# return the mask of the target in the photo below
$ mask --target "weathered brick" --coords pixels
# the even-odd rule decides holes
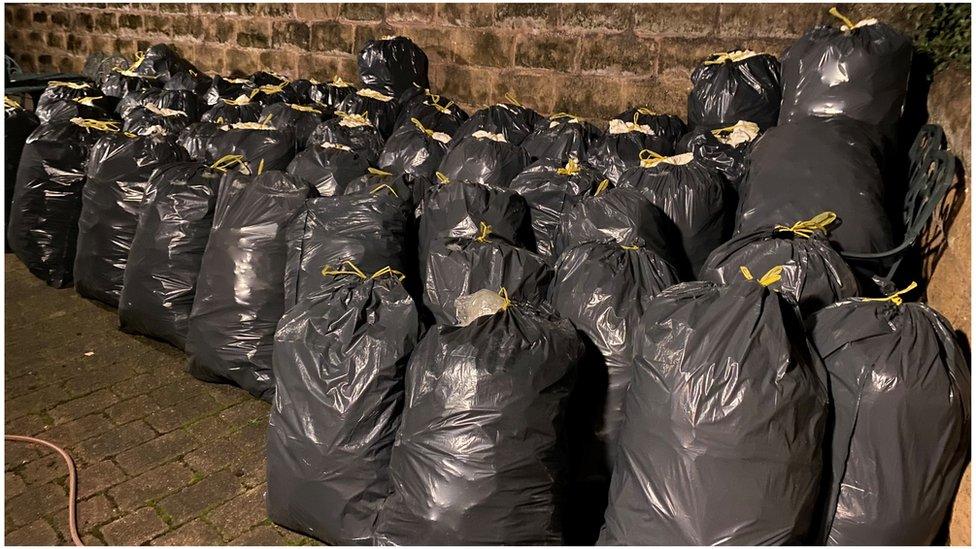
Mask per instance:
[[[193,471],[181,462],[171,462],[121,483],[108,490],[108,493],[121,509],[128,511],[153,502],[157,502],[189,485],[193,480]]]
[[[719,4],[670,4],[657,3],[653,4],[634,4],[635,16],[634,30],[639,33],[655,36],[671,36],[681,38],[695,36],[712,36],[716,29],[719,11]]]
[[[5,545],[12,546],[22,545],[31,546],[50,546],[57,545],[60,541],[58,535],[50,525],[43,519],[36,519],[28,525],[10,532],[4,536]]]
[[[313,54],[311,57],[310,68],[308,72],[309,76],[323,81],[330,80],[336,75],[349,82],[358,82],[358,70],[355,58],[347,53],[345,56],[337,55]]]
[[[273,25],[272,45],[277,48],[289,45],[304,49],[308,49],[310,41],[310,31],[309,27],[306,23],[297,21],[275,21]]]
[[[224,545],[224,541],[214,528],[200,519],[196,519],[156,538],[152,542],[152,546],[201,546]]]
[[[35,11],[32,16],[32,20],[35,24],[39,23],[42,24],[48,22],[48,16],[46,12],[42,11]]]
[[[720,14],[718,20],[718,31],[720,35],[737,38],[761,36],[768,37],[798,37],[818,23],[832,5],[816,4],[765,4],[762,10],[757,10],[755,4],[723,4],[720,8]]]
[[[143,25],[143,16],[139,14],[123,13],[118,16],[118,23],[120,28],[125,29],[133,29],[131,30],[141,29]]]
[[[467,101],[475,104],[482,105],[489,103],[492,97],[492,90],[494,86],[494,78],[493,71],[483,68],[458,66],[449,71],[439,71],[438,79],[432,82],[432,86],[441,93],[460,101]]]
[[[515,50],[515,33],[503,31],[456,29],[453,33],[453,41],[455,53],[454,60],[457,64],[507,68],[513,65]]]
[[[357,21],[381,21],[384,17],[384,4],[378,3],[342,3],[339,12],[340,16],[345,19]]]
[[[435,4],[429,3],[400,3],[396,4],[386,4],[386,21],[391,22],[415,22],[428,23],[433,19],[435,11]]]
[[[727,51],[730,47],[727,40],[723,40],[711,38],[664,38],[659,40],[659,59],[658,70],[659,74],[672,73],[688,78],[695,67],[711,54],[716,52]]]
[[[293,77],[298,74],[304,74],[307,63],[301,60],[307,56],[304,52],[290,51],[284,51],[267,50],[260,52],[259,62],[265,67],[286,77]],[[221,404],[216,402],[208,396],[200,395],[201,400],[205,399],[209,407],[207,413],[211,411],[215,411],[223,407]],[[184,425],[200,418],[202,414],[197,415],[180,425]]]
[[[78,446],[79,456],[91,461],[113,456],[131,447],[153,438],[155,434],[150,427],[140,420],[132,423],[114,428],[102,434],[83,442]]]
[[[259,59],[260,55],[258,51],[243,50],[238,48],[229,48],[225,50],[225,65],[224,72],[232,73],[236,72],[241,75],[251,74],[263,68],[260,63]]]
[[[66,38],[66,48],[68,51],[81,54],[87,51],[92,51],[91,48],[87,47],[91,40],[88,36],[81,36],[74,34],[68,34]]]
[[[239,22],[240,26],[237,33],[236,41],[239,46],[254,48],[268,48],[271,44],[271,34],[270,23],[261,21],[244,19]]]
[[[623,87],[625,103],[624,108],[641,106],[649,108],[653,111],[677,115],[684,119],[687,111],[687,96],[691,86],[689,79],[675,76],[656,77],[625,80]]]
[[[49,13],[50,20],[53,25],[64,27],[70,27],[70,17],[68,13],[61,11],[57,11]]]
[[[580,44],[578,38],[553,34],[524,34],[519,36],[515,59],[515,64],[521,67],[550,69],[573,73],[576,67],[576,59]]]
[[[634,21],[634,12],[633,5],[623,3],[609,4],[572,3],[564,5],[562,18],[560,26],[568,30],[605,30],[616,31],[632,29]]]
[[[229,42],[236,34],[236,26],[235,21],[228,19],[221,18],[213,19],[201,19],[203,22],[203,39],[208,42],[214,42],[222,44]]]
[[[350,53],[353,51],[355,36],[355,27],[351,25],[333,21],[316,22],[311,25],[310,49],[316,51]]]
[[[235,538],[247,532],[254,526],[266,519],[265,498],[266,484],[251,489],[221,505],[208,513],[206,517],[209,523],[216,527],[223,535],[229,539]]]
[[[499,27],[520,28],[530,28],[543,29],[555,27],[558,23],[560,4],[551,3],[498,3],[495,7],[495,25]]]
[[[184,15],[171,18],[171,32],[173,36],[186,36],[199,37],[202,23],[198,16],[194,16]]]
[[[166,523],[157,515],[155,510],[149,507],[145,507],[133,513],[124,516],[100,529],[106,541],[112,545],[140,545],[150,540],[168,529]]]
[[[205,477],[201,480],[162,500],[158,505],[165,513],[173,518],[174,524],[179,524],[209,509],[213,509],[240,493],[244,490],[238,478],[228,471],[221,471]]]
[[[396,34],[410,39],[424,50],[431,64],[441,62],[453,61],[455,57],[454,31],[450,28],[442,27],[433,27],[410,25],[400,25],[395,27]]]
[[[170,17],[163,15],[146,15],[144,21],[144,30],[149,33],[168,34],[171,28],[171,21]]]
[[[340,7],[340,3],[297,3],[294,5],[296,18],[299,20],[310,21],[332,19],[336,18],[339,14]]]
[[[562,112],[585,113],[591,117],[608,118],[622,111],[625,103],[621,87],[617,78],[597,77],[591,77],[583,79],[575,76],[563,76],[556,82],[557,90],[557,96],[554,107],[555,111]]]
[[[582,38],[582,45],[580,61],[580,70],[585,74],[613,74],[652,75],[657,72],[658,42],[652,39],[642,38],[629,33],[619,33],[603,35],[587,35]]]
[[[114,463],[108,460],[104,460],[80,468],[77,475],[78,481],[77,489],[79,498],[86,498],[91,495],[101,492],[116,484],[123,482],[128,478],[125,473]]]
[[[190,12],[190,4],[184,3],[159,3],[159,11],[166,13],[173,13],[184,14]]]
[[[493,25],[495,5],[488,3],[444,3],[437,6],[436,21],[450,25],[466,27],[488,27]]]
[[[13,22],[19,25],[27,25],[31,19],[31,12],[29,8],[25,6],[18,6],[14,8],[13,15]]]
[[[358,53],[362,48],[366,42],[386,36],[394,34],[393,27],[382,23],[369,23],[365,24],[358,24],[355,28],[355,40],[353,53]]]
[[[239,4],[242,14],[249,15],[265,16],[275,18],[280,18],[291,17],[294,11],[292,3],[247,3],[243,4]]]

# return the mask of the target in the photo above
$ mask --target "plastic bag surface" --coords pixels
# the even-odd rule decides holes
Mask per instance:
[[[483,131],[504,136],[506,142],[519,146],[534,130],[536,125],[543,118],[536,111],[515,103],[502,103],[486,107],[476,112],[467,120],[463,123],[453,135],[451,147],[455,144],[479,131]]]
[[[393,132],[400,108],[399,104],[395,97],[370,88],[364,88],[346,96],[336,108],[337,111],[361,115],[368,120],[380,133],[384,139],[388,138]]]
[[[712,129],[728,126],[742,120],[754,122],[763,130],[777,124],[782,93],[779,61],[773,55],[745,50],[737,50],[713,54],[703,61],[691,74],[692,89],[688,97],[688,122],[691,127]]]
[[[619,114],[610,120],[608,131],[589,149],[588,162],[612,182],[616,183],[624,171],[639,164],[641,150],[651,150],[662,155],[669,155],[674,152],[677,141],[686,130],[685,124],[677,116],[655,113],[647,108],[634,108]]]
[[[275,337],[276,392],[268,433],[268,514],[274,522],[332,544],[368,544],[372,538],[375,518],[390,489],[389,462],[403,403],[404,376],[407,360],[419,337],[419,322],[415,303],[393,276],[383,276],[363,281],[356,278],[320,299],[300,302],[283,316]]]
[[[404,412],[393,449],[390,469],[393,491],[381,510],[377,525],[376,541],[380,544],[419,545],[532,544],[560,544],[561,482],[565,469],[563,415],[583,346],[568,321],[514,303],[505,310],[478,318],[465,327],[436,326],[429,330],[412,355],[407,370]]]
[[[287,255],[285,228],[301,209],[309,192],[308,186],[283,172],[268,171],[251,176],[230,172],[222,179],[215,208],[213,225],[201,264],[193,306],[189,320],[186,350],[189,356],[188,371],[202,381],[232,383],[245,389],[255,397],[271,400],[274,390],[272,359],[275,328],[284,311],[284,278]]]
[[[262,111],[260,116],[261,120],[268,120],[267,124],[280,131],[286,131],[293,134],[298,149],[306,149],[309,137],[316,127],[321,123],[326,112],[316,107],[283,102],[269,104]]]
[[[564,163],[572,157],[584,162],[588,157],[588,152],[591,146],[601,137],[602,133],[593,125],[578,117],[562,113],[557,113],[544,120],[539,121],[530,135],[520,144],[532,160],[546,159]]]
[[[896,304],[890,301],[865,301],[852,299],[827,307],[808,320],[809,335],[829,371],[834,421],[829,464],[824,465],[828,491],[821,537],[813,542],[831,545],[897,544],[924,545],[935,543],[953,502],[970,448],[971,396],[970,369],[949,323],[938,313],[922,303]]]
[[[208,143],[208,159],[217,160],[228,155],[242,155],[253,171],[258,171],[263,166],[263,171],[278,170],[285,170],[293,159],[297,151],[294,133],[278,130],[269,125],[243,123],[221,126],[220,130]]]
[[[322,145],[314,145],[297,154],[287,167],[287,172],[303,180],[316,189],[320,196],[333,196],[342,194],[349,182],[366,173],[369,167],[369,163],[363,155],[344,145],[326,143]]]
[[[148,184],[153,190],[145,199],[126,263],[119,305],[120,325],[123,331],[141,334],[163,340],[183,350],[202,259],[210,233],[221,174],[199,162],[175,162],[159,167]]]
[[[24,147],[29,137],[39,124],[38,118],[32,113],[23,108],[15,101],[5,98],[4,147],[5,178],[4,193],[5,220],[9,221],[11,217],[11,208],[16,184],[17,172]],[[5,249],[10,249],[5,225]]]
[[[186,160],[185,152],[172,137],[130,137],[120,133],[106,134],[94,145],[88,162],[78,229],[77,251],[74,264],[75,289],[84,296],[117,308],[123,284],[123,276],[137,227],[144,198],[153,191],[151,177],[156,169],[171,163]]]
[[[625,418],[620,432],[601,544],[752,545],[801,543],[809,531],[820,485],[822,444],[828,401],[825,372],[810,348],[793,305],[754,281],[741,280],[726,287],[704,282],[681,283],[659,294],[644,311],[636,344],[634,376],[625,400]]]
[[[429,88],[428,69],[428,58],[422,49],[408,38],[401,36],[392,36],[367,41],[359,53],[357,60],[360,78],[365,86],[383,90],[388,94],[398,96],[415,84],[421,88]]]
[[[371,165],[375,165],[384,148],[384,138],[368,120],[360,115],[351,115],[337,110],[335,118],[326,121],[317,126],[308,139],[308,147],[325,143],[332,143],[349,147],[366,158]]]
[[[403,125],[396,129],[386,143],[378,162],[379,168],[395,173],[429,178],[433,178],[436,171],[441,162],[446,151],[450,136],[427,127],[418,119],[413,119],[407,124]]]
[[[477,132],[471,136],[456,143],[445,154],[437,170],[451,180],[505,187],[530,163],[527,153],[520,147],[507,142],[501,134],[490,134],[486,132]]]

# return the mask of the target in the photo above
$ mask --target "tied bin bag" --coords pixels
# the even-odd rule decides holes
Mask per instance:
[[[387,36],[378,39],[368,40],[359,53],[357,60],[360,78],[365,86],[378,89],[395,96],[399,96],[415,85],[421,88],[429,88],[428,69],[428,59],[423,50],[408,38],[401,36]]]
[[[508,187],[512,180],[530,163],[529,158],[524,149],[507,141],[504,135],[491,133],[486,131],[477,131],[470,136],[457,142],[449,147],[437,171],[453,181],[462,181],[502,187]]]
[[[119,306],[120,327],[123,331],[141,334],[163,340],[181,349],[185,348],[188,320],[192,307],[202,260],[212,227],[214,211],[221,178],[228,169],[243,162],[242,157],[226,157],[210,166],[197,162],[174,162],[158,168],[148,184],[154,191],[146,196],[126,264]]]
[[[69,287],[73,281],[73,268],[78,236],[78,221],[82,208],[82,196],[91,149],[103,134],[118,131],[117,123],[110,121],[80,119],[41,125],[30,134],[24,147],[15,185],[7,231],[8,239],[12,250],[33,275],[55,288]]]
[[[885,298],[856,298],[837,303],[816,313],[807,323],[812,342],[823,359],[829,374],[834,425],[825,472],[827,487],[820,536],[813,542],[831,545],[927,545],[939,543],[941,531],[969,459],[971,425],[971,380],[967,357],[947,320],[923,303],[903,303],[901,295],[915,287],[915,283]]]
[[[571,324],[552,315],[547,308],[511,302],[489,290],[479,290],[468,305],[466,326],[434,326],[425,335],[412,355],[407,368],[404,409],[391,460],[392,495],[387,499],[378,517],[375,540],[379,544],[418,545],[525,545],[561,543],[562,478],[565,470],[564,413],[583,348]]]
[[[274,359],[276,390],[268,431],[268,464],[267,507],[269,517],[276,523],[333,545],[370,544],[377,515],[391,488],[389,463],[403,404],[404,374],[409,356],[419,338],[420,328],[416,305],[400,283],[398,271],[384,268],[368,276],[351,262],[319,276],[341,279],[334,291],[318,298],[301,301],[283,316],[275,336]]]
[[[519,146],[533,132],[537,123],[544,119],[537,112],[527,107],[522,106],[513,95],[509,93],[504,96],[510,102],[492,105],[479,110],[463,123],[453,135],[452,142],[449,148],[480,131],[504,136],[506,142]]]
[[[245,389],[254,396],[270,401],[274,391],[272,356],[275,328],[284,311],[284,282],[287,247],[285,228],[301,209],[309,193],[310,187],[283,172],[273,171],[250,175],[238,172],[230,172],[222,179],[215,208],[212,230],[203,256],[188,327],[186,350],[189,356],[188,371],[196,378],[209,382],[232,383]]]
[[[39,124],[38,118],[32,113],[23,108],[17,101],[5,96],[4,100],[5,120],[4,126],[5,170],[5,220],[9,221],[11,217],[11,208],[15,187],[17,172],[24,147],[29,137]],[[5,237],[5,248],[9,251],[9,239]],[[4,232],[6,237],[6,226]]]
[[[135,136],[118,132],[104,134],[91,150],[82,197],[82,206],[78,226],[77,250],[74,263],[75,288],[81,296],[101,302],[113,307],[118,307],[127,261],[136,231],[144,198],[154,192],[151,177],[156,169],[171,163],[186,160],[186,153],[171,136]]]
[[[771,270],[758,281],[741,279],[725,287],[706,282],[681,283],[659,294],[644,311],[636,345],[633,379],[625,401],[626,417],[620,430],[601,544],[648,545],[775,545],[803,543],[809,533],[821,479],[822,440],[827,420],[828,396],[824,368],[810,348],[794,305],[768,289],[780,269]]]
[[[308,140],[308,147],[329,143],[344,145],[365,157],[371,166],[376,163],[384,148],[384,138],[368,119],[361,115],[348,113],[341,111],[335,111],[336,117],[325,121],[314,129]]]
[[[447,134],[428,128],[417,118],[411,118],[409,122],[396,129],[386,143],[382,153],[378,160],[379,168],[398,174],[406,174],[419,177],[433,178],[438,167],[441,163],[451,138]]]
[[[369,168],[369,161],[360,153],[346,145],[335,143],[325,142],[318,145],[312,145],[296,155],[287,168],[287,172],[299,178],[315,188],[320,196],[333,196],[343,194],[350,182],[365,174]]]
[[[763,130],[775,125],[779,116],[781,97],[780,64],[773,55],[746,50],[737,50],[712,54],[695,69],[691,76],[693,86],[688,98],[688,122],[691,127],[711,129],[728,126],[742,120],[754,122]]]
[[[686,130],[685,124],[676,116],[656,113],[646,108],[638,107],[619,114],[609,121],[608,130],[588,151],[588,162],[613,183],[617,182],[625,170],[639,165],[641,151],[650,150],[662,155],[670,155],[675,152],[676,144]]]
[[[534,130],[521,144],[522,148],[527,152],[532,161],[543,159],[565,163],[572,157],[585,161],[588,157],[589,148],[601,137],[601,132],[594,126],[580,117],[565,113],[556,113],[545,119],[539,121]]]
[[[387,139],[393,132],[400,108],[398,102],[394,97],[369,88],[364,88],[346,96],[336,108],[337,111],[359,114],[368,120],[372,126],[378,130],[383,139]]]

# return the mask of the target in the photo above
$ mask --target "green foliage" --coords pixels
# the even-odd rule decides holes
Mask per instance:
[[[968,70],[971,60],[971,5],[967,3],[943,3],[934,5],[930,23],[916,39],[916,45],[923,52],[931,56],[937,71],[953,63]]]

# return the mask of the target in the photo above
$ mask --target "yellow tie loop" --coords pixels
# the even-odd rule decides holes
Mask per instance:
[[[263,173],[265,162],[266,161],[262,158],[259,163],[257,171],[257,174],[260,175]]]
[[[580,172],[580,167],[577,160],[574,156],[571,156],[565,166],[556,170],[556,173],[560,175],[565,175],[569,176],[577,174]]]
[[[10,108],[12,109],[21,108],[20,103],[13,99],[8,96],[4,96],[4,104],[5,108]]]
[[[406,275],[400,271],[396,270],[389,266],[386,266],[372,274],[369,278],[371,280],[376,279],[380,277],[385,275],[389,275],[395,278],[400,282],[406,279]]]
[[[738,62],[754,56],[759,55],[759,53],[749,50],[734,50],[736,51],[722,52],[716,52],[703,62],[704,65],[721,64],[728,62]]]
[[[885,302],[889,301],[898,306],[902,305],[903,302],[902,295],[913,290],[918,286],[916,282],[913,281],[905,288],[901,290],[882,298],[860,298],[859,301],[872,302]]]
[[[337,87],[350,87],[351,85],[343,80],[339,75],[335,75],[331,83],[332,86]]]
[[[658,164],[667,157],[648,149],[642,149],[639,154],[640,166],[644,168],[649,168]]]
[[[410,118],[411,122],[422,132],[428,136],[433,136],[434,131],[427,128],[416,118]]]
[[[451,183],[449,179],[446,175],[439,171],[436,171],[435,174],[436,177],[441,184],[446,184]]]
[[[573,114],[564,112],[558,112],[549,116],[549,120],[556,120],[565,118],[574,121],[583,121],[583,118]]]
[[[321,274],[324,276],[351,275],[357,276],[366,281],[369,277],[350,260],[341,261],[339,268],[333,269],[327,265],[322,269]]]
[[[322,111],[310,106],[297,104],[288,103],[288,106],[292,109],[297,111],[314,113],[321,115]]]
[[[435,109],[444,114],[448,114],[448,115],[452,114],[450,107],[454,105],[454,101],[449,101],[444,107],[435,102],[432,105]]]
[[[392,96],[388,96],[377,91],[369,88],[363,88],[356,92],[357,95],[381,101],[388,102],[394,98]]]
[[[379,176],[385,177],[389,177],[393,175],[392,173],[375,168],[371,167],[368,168],[368,173]]]
[[[384,183],[376,186],[370,191],[371,194],[375,194],[381,190],[384,189],[388,190],[395,197],[399,198],[398,193],[389,185]]]
[[[345,121],[352,123],[356,125],[366,125],[370,126],[372,125],[367,118],[368,113],[364,112],[361,116],[360,114],[348,113],[341,111],[335,111],[336,116]]]
[[[73,123],[84,128],[108,132],[119,132],[118,122],[114,121],[87,119],[79,117],[76,117],[69,120]]]
[[[253,90],[250,94],[250,98],[253,98],[257,93],[262,92],[267,95],[271,95],[283,92],[285,84],[284,83],[277,85],[270,85],[270,84],[261,86]]]
[[[73,89],[86,89],[92,87],[87,83],[79,83],[63,81],[52,81],[54,80],[48,82],[47,87],[67,87]]]
[[[602,193],[608,188],[610,183],[608,179],[604,179],[599,182],[593,196],[598,196]]]
[[[838,218],[835,212],[827,211],[819,214],[810,219],[796,222],[791,226],[777,225],[773,228],[777,232],[792,232],[796,237],[809,238],[817,231],[826,232],[827,227]]]
[[[93,102],[103,98],[103,96],[87,96],[89,97],[75,98],[74,101],[78,103],[87,106],[92,107],[94,106]]]
[[[480,233],[475,240],[482,243],[488,243],[488,238],[492,231],[491,226],[482,221],[479,223],[480,229]]]
[[[127,70],[128,72],[132,72],[136,70],[140,66],[144,60],[145,56],[144,52],[138,50],[135,55],[135,61],[131,64]]]
[[[833,7],[827,12],[831,15],[837,18],[846,26],[848,30],[854,29],[856,25],[852,20],[840,13],[836,7]]]
[[[638,107],[636,110],[634,119],[636,124],[637,116],[638,114],[643,115],[654,116],[658,114],[654,111],[645,107]]]
[[[782,277],[783,266],[776,266],[768,270],[757,282],[762,286],[767,287],[781,279]],[[740,271],[746,280],[753,280],[753,275],[746,266],[740,266]]]
[[[638,246],[634,245],[621,245],[620,247],[625,250],[632,251],[638,250],[639,248]]]
[[[506,287],[501,287],[497,294],[503,298],[503,302],[500,308],[501,311],[507,311],[507,310],[511,303]]]
[[[504,98],[510,102],[510,103],[519,107],[523,107],[523,105],[519,102],[514,94],[514,92],[510,91],[504,95]]]
[[[234,99],[228,99],[220,98],[224,103],[230,105],[236,105],[238,106],[248,104],[251,102],[251,98],[254,94],[252,92],[251,96],[242,95]]]
[[[243,155],[225,155],[218,159],[208,167],[211,169],[225,173],[234,165],[246,165],[246,163]]]

